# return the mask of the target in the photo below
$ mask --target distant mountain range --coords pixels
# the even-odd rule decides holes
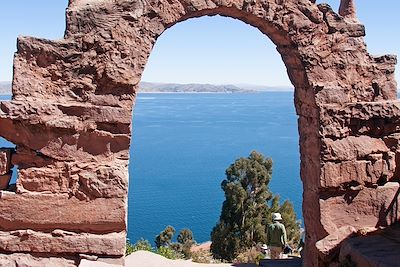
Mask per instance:
[[[245,84],[235,85],[225,85],[203,84],[191,83],[193,84],[163,83],[141,82],[139,92],[163,92],[167,93],[171,92],[182,93],[202,93],[200,92],[209,93],[236,93],[245,92],[268,91],[293,91],[293,87],[274,87],[254,85]],[[11,82],[0,82],[0,95],[11,95]]]
[[[10,95],[11,93],[11,82],[0,82],[0,95]]]
[[[191,93],[200,92],[205,92],[232,93],[248,92],[263,91],[293,91],[293,88],[289,87],[273,87],[254,85],[243,84],[237,85],[226,85],[204,84],[200,84],[196,83],[188,84],[164,83],[159,83],[141,82],[139,92],[187,92]]]
[[[157,83],[141,82],[139,88],[139,92],[171,92],[182,93],[186,92],[191,93],[203,92],[216,93],[233,93],[249,91],[245,89],[238,87],[234,85],[223,85],[201,84],[194,84],[196,83],[189,84],[185,84],[163,83]]]

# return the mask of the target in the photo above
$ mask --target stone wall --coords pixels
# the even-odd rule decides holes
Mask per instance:
[[[0,251],[5,254],[22,252],[68,257],[87,254],[108,258],[120,258],[125,253],[129,149],[131,137],[131,116],[139,81],[152,48],[160,35],[168,28],[187,19],[208,15],[220,15],[238,19],[257,28],[272,40],[286,65],[289,77],[295,88],[295,105],[299,120],[301,175],[303,183],[303,212],[306,231],[306,248],[304,266],[321,266],[334,259],[334,252],[318,245],[345,227],[372,227],[389,225],[398,220],[398,205],[391,204],[398,201],[400,158],[400,104],[396,99],[396,83],[394,79],[395,56],[374,57],[368,54],[364,41],[365,29],[357,20],[353,1],[341,0],[340,15],[325,4],[316,4],[311,0],[150,0],[70,0],[67,12],[67,26],[64,40],[53,41],[20,36],[14,62],[13,95],[11,102],[1,102],[0,135],[17,145],[10,161],[19,168],[16,189],[0,191]]]

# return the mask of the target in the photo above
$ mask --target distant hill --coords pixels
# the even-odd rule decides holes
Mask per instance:
[[[163,83],[157,83],[141,82],[139,88],[139,92],[181,92],[179,93],[187,92],[191,93],[204,92],[215,93],[219,92],[226,93],[233,93],[251,91],[253,90],[244,89],[234,85],[223,85],[201,84],[185,84]]]
[[[0,82],[0,95],[11,95],[11,82]]]
[[[239,87],[246,90],[261,92],[274,91],[289,91],[293,92],[294,90],[293,86],[267,86],[261,85],[243,84],[235,84],[235,86]]]
[[[245,84],[233,85],[224,85],[202,84],[198,84],[194,83],[190,84],[163,83],[162,83],[141,82],[139,92],[167,92],[186,93],[184,92],[193,93],[203,92],[208,93],[238,93],[242,92],[277,91],[293,91],[293,87],[277,87],[254,85]],[[11,95],[11,82],[0,82],[0,95]]]

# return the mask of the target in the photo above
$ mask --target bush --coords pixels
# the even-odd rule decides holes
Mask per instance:
[[[166,258],[174,260],[183,258],[183,255],[180,254],[176,252],[176,251],[169,247],[162,247],[162,246],[158,248],[157,253],[158,254]]]
[[[134,244],[130,243],[129,239],[128,241],[127,239],[126,250],[126,255],[128,255],[132,254],[132,253],[140,250],[149,251],[153,252],[154,250],[148,240],[140,239]]]
[[[197,263],[214,264],[218,264],[222,262],[219,260],[214,259],[211,252],[206,250],[198,250],[200,251],[193,252],[191,253],[191,257],[192,261]]]
[[[175,228],[171,226],[167,226],[157,237],[156,235],[155,243],[157,248],[164,247],[168,247],[171,243],[171,241],[175,233]]]
[[[264,255],[255,247],[251,247],[253,248],[248,249],[237,256],[234,262],[238,264],[254,263],[257,265],[258,265],[260,260],[264,258]]]

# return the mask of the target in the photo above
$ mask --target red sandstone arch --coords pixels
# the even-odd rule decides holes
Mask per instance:
[[[0,251],[7,252],[43,253],[76,255],[82,253],[117,258],[124,255],[126,220],[131,113],[141,75],[154,43],[164,30],[183,20],[206,15],[221,15],[239,19],[259,29],[275,43],[295,87],[295,103],[299,121],[301,164],[301,175],[303,183],[303,212],[307,235],[305,266],[318,266],[332,260],[333,253],[325,244],[326,236],[341,233],[350,226],[354,229],[382,224],[390,224],[400,219],[387,216],[399,187],[397,161],[399,154],[400,109],[396,97],[396,83],[394,79],[395,56],[374,57],[368,54],[363,38],[365,28],[355,20],[352,1],[342,1],[340,16],[327,5],[318,5],[309,0],[211,0],[155,0],[149,1],[113,0],[70,0],[67,12],[67,26],[64,40],[54,41],[25,37],[18,38],[18,50],[14,62],[13,100],[1,103],[0,124],[0,135],[16,144],[18,148],[10,160],[20,168],[16,193],[1,191],[0,204]]]

